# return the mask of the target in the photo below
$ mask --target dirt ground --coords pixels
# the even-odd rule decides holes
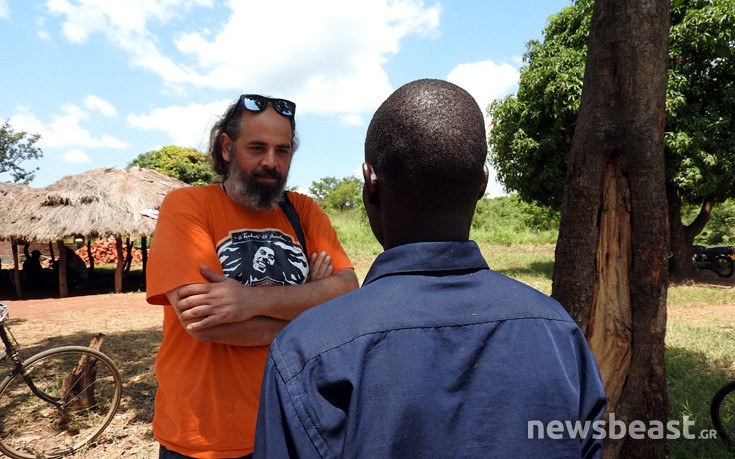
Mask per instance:
[[[10,291],[0,289],[0,296],[10,308],[9,327],[21,346],[22,357],[27,357],[43,349],[60,345],[88,345],[91,337],[100,332],[106,334],[102,349],[117,363],[125,382],[122,406],[116,419],[98,446],[74,456],[78,458],[157,458],[157,446],[150,429],[156,385],[153,370],[154,359],[161,338],[162,308],[145,303],[145,294],[141,291],[117,294],[92,294],[95,292],[71,291],[74,296],[61,299],[55,298],[56,292],[50,291],[27,300],[13,300]],[[733,289],[733,303],[698,309],[670,310],[669,321],[695,322],[713,316],[725,316],[735,318],[735,276],[725,279],[708,276],[703,279],[716,288]]]
[[[151,425],[156,384],[153,369],[154,359],[161,337],[162,307],[146,304],[144,292],[131,293],[82,295],[62,299],[54,298],[38,298],[26,300],[4,300],[11,310],[8,324],[13,335],[20,345],[22,358],[26,358],[44,349],[64,345],[89,345],[91,337],[100,332],[106,334],[101,350],[111,357],[118,367],[124,380],[122,404],[114,421],[105,432],[97,445],[74,456],[83,459],[97,459],[134,458],[147,459],[157,457],[158,446],[152,436]]]

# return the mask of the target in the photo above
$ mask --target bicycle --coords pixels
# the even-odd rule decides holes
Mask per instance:
[[[94,348],[81,346],[64,346],[47,349],[22,361],[18,351],[18,345],[7,324],[8,306],[0,302],[0,337],[5,347],[4,361],[8,358],[13,367],[0,384],[0,452],[15,459],[59,458],[73,453],[90,444],[108,427],[119,407],[122,393],[122,379],[116,366],[110,358]]]
[[[735,447],[735,381],[731,381],[720,388],[714,396],[710,406],[710,412],[714,426],[717,432],[719,437],[731,446]]]

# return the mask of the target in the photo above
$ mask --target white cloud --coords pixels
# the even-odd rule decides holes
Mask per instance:
[[[84,100],[84,106],[89,110],[98,112],[107,117],[114,118],[117,116],[117,112],[115,108],[112,104],[105,100],[97,96],[93,95],[87,95]]]
[[[364,124],[363,118],[357,115],[345,115],[340,117],[340,120],[343,124],[351,126],[360,126]]]
[[[89,117],[88,113],[78,106],[78,105],[71,103],[62,104],[61,111],[66,114],[69,119],[74,119],[79,120],[84,119],[88,119]]]
[[[70,149],[65,152],[62,156],[63,160],[67,162],[76,163],[90,163],[91,161],[89,157],[83,150],[74,148],[76,149]]]
[[[171,139],[171,144],[187,147],[191,147],[206,151],[209,138],[209,130],[226,109],[232,101],[228,100],[222,100],[206,104],[190,104],[186,106],[173,106],[155,109],[146,114],[131,114],[127,116],[128,124],[137,128],[147,130],[154,129],[164,131]]]
[[[88,114],[73,104],[65,104],[62,109],[64,114],[56,115],[49,124],[44,123],[34,115],[25,111],[11,117],[10,122],[15,130],[39,134],[42,138],[38,141],[38,145],[42,150],[58,148],[96,148],[123,149],[127,147],[127,142],[110,135],[92,136],[88,130],[80,126],[80,121],[87,118]]]
[[[412,0],[353,2],[334,0],[308,1],[282,0],[265,2],[229,2],[233,12],[225,25],[213,37],[212,32],[183,34],[175,41],[179,51],[190,58],[196,72],[189,75],[192,83],[222,89],[239,89],[245,87],[254,92],[286,94],[299,101],[299,112],[307,113],[352,115],[371,110],[392,91],[383,65],[389,56],[398,52],[401,39],[410,34],[431,35],[438,30],[440,7],[425,7],[423,2]],[[265,18],[278,18],[277,28],[288,33],[274,33],[274,21],[253,21],[252,17]],[[268,46],[252,41],[249,37],[263,37]]]
[[[0,0],[0,19],[10,18],[10,10],[8,5],[7,0]]]
[[[150,22],[164,24],[186,12],[194,6],[212,7],[213,0],[161,0],[157,1],[143,0],[115,0],[79,2],[79,4],[73,4],[67,0],[47,0],[45,6],[47,11],[54,15],[61,15],[65,17],[62,27],[62,31],[66,38],[72,42],[79,43],[86,41],[90,36],[96,33],[103,33],[112,41],[119,45],[118,39],[140,37],[145,39],[148,34],[146,28]]]
[[[456,67],[449,73],[447,80],[462,87],[470,93],[483,111],[488,122],[487,109],[489,104],[494,100],[505,96],[512,92],[519,82],[520,74],[518,69],[509,64],[497,64],[489,60],[463,64]],[[488,166],[490,176],[485,196],[494,197],[507,195],[501,184],[497,181],[497,173],[493,168]]]
[[[520,72],[510,64],[497,64],[488,60],[478,62],[462,64],[454,68],[447,77],[448,81],[458,85],[465,89],[474,97],[481,109],[485,112],[489,104],[494,100],[510,93],[519,82]]]
[[[224,4],[230,10],[213,8],[213,0],[166,0],[155,2],[142,0],[71,3],[66,0],[47,0],[46,5],[51,14],[63,16],[62,31],[68,40],[79,44],[99,33],[126,54],[133,66],[140,67],[158,75],[172,91],[179,91],[183,85],[239,92],[243,90],[292,98],[299,101],[299,112],[342,116],[349,123],[357,122],[357,115],[371,111],[393,90],[383,66],[388,58],[399,51],[401,40],[409,35],[430,36],[438,33],[440,5],[426,6],[423,0],[376,0],[368,2],[346,2],[339,0],[276,0],[256,2],[229,1]],[[190,14],[180,33],[173,38],[166,35],[173,27],[161,28],[197,7],[211,8],[204,15],[200,10]],[[230,14],[219,25],[215,21],[222,12]]]

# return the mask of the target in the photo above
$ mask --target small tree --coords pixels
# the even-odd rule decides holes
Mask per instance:
[[[8,173],[12,176],[15,183],[19,183],[28,184],[35,176],[35,172],[38,168],[27,170],[21,167],[20,163],[26,160],[40,158],[43,154],[41,149],[35,146],[36,142],[40,139],[40,135],[23,132],[15,132],[6,120],[0,128],[0,174],[4,173]]]
[[[131,167],[135,166],[145,168],[152,169],[191,185],[197,186],[211,183],[214,177],[214,173],[209,163],[207,154],[193,148],[173,146],[168,146],[141,154],[132,161],[127,167]]]
[[[313,182],[308,191],[313,195],[316,202],[325,210],[337,210],[362,209],[362,180],[355,177],[348,177],[340,179],[333,177],[326,177],[317,182]]]

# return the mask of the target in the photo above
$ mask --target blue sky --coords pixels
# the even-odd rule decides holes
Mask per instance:
[[[292,163],[289,184],[306,191],[311,183],[327,176],[344,177],[356,174],[362,161],[364,134],[373,112],[394,89],[419,77],[449,80],[469,90],[483,109],[493,100],[516,91],[522,55],[529,40],[540,39],[548,17],[570,4],[570,0],[424,0],[229,0],[0,0],[0,40],[2,69],[0,73],[0,119],[9,121],[14,130],[41,134],[42,159],[22,163],[24,168],[40,167],[31,186],[43,187],[65,176],[100,167],[125,168],[137,155],[168,145],[194,147],[206,152],[210,125],[240,93],[256,93],[286,98],[297,102],[297,129],[302,143]],[[487,189],[492,196],[503,192],[496,182]],[[0,174],[0,180],[11,180],[7,174]]]

